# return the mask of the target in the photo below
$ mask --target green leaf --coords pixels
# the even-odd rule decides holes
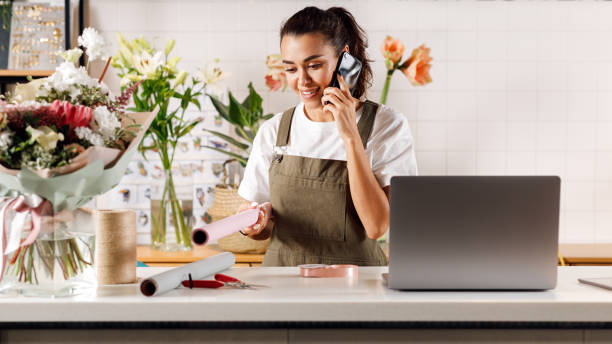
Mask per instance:
[[[194,120],[189,123],[183,128],[181,129],[177,135],[177,138],[179,138],[187,134],[196,126],[200,123],[200,120]]]
[[[242,137],[250,141],[251,142],[253,142],[255,135],[250,131],[242,129],[236,128],[235,129],[235,133],[241,137]]]
[[[250,146],[250,145],[240,142],[237,140],[229,136],[219,132],[212,130],[206,129],[202,129],[205,131],[211,133],[216,136],[241,149],[245,151],[247,151]]]
[[[255,90],[251,81],[248,85],[249,91],[249,95],[245,99],[242,104],[245,108],[249,110],[250,114],[249,122],[249,126],[256,124],[260,117],[263,112],[262,105],[263,100],[259,94]]]
[[[223,104],[217,97],[213,95],[209,95],[210,98],[213,105],[221,117],[231,123],[231,121],[229,117],[229,111],[228,107]]]
[[[268,120],[272,118],[272,116],[273,118],[275,114],[271,113],[263,116],[262,117],[263,120]]]
[[[203,146],[206,148],[214,150],[222,153],[235,158],[240,162],[243,167],[245,167],[248,160],[248,157],[244,157],[238,154],[228,151],[223,150],[215,147],[209,146]]]
[[[230,91],[229,95],[230,101],[229,108],[229,112],[230,122],[240,125],[242,127],[248,126],[250,123],[249,119],[250,115],[249,110],[240,104],[233,96]]]

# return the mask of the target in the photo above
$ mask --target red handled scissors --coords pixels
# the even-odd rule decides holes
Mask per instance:
[[[215,274],[214,276],[215,280],[193,280],[190,273],[189,275],[189,280],[183,280],[182,283],[183,286],[191,289],[194,288],[216,288],[227,287],[241,289],[255,289],[258,287],[263,287],[262,285],[258,285],[248,284],[237,279],[233,277],[222,274]]]

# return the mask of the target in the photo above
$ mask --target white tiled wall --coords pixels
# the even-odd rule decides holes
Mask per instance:
[[[232,75],[227,84],[231,90],[243,91],[250,80],[263,95],[266,111],[278,112],[294,104],[297,98],[289,92],[266,93],[263,81],[265,55],[279,51],[278,30],[282,21],[297,10],[311,4],[324,8],[334,5],[344,6],[352,12],[368,33],[375,80],[369,95],[371,99],[378,100],[384,79],[385,68],[378,50],[386,34],[402,39],[408,51],[422,42],[428,45],[434,58],[432,71],[433,83],[424,88],[413,88],[399,72],[393,78],[389,104],[403,112],[410,120],[416,140],[417,157],[421,174],[557,174],[563,178],[562,195],[561,242],[612,242],[612,1],[400,1],[396,0],[298,1],[207,1],[175,0],[147,1],[119,0],[90,0],[91,25],[102,31],[114,43],[117,30],[132,38],[140,34],[162,43],[168,38],[176,38],[178,54],[183,57],[183,67],[193,71],[205,61],[217,57],[221,59],[223,68]]]

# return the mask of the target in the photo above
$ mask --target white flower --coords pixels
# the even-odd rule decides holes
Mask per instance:
[[[203,80],[209,90],[214,94],[220,96],[224,92],[223,88],[219,86],[219,82],[227,78],[228,74],[222,71],[217,65],[220,60],[216,59],[214,61],[207,63],[202,71],[203,76]]]
[[[84,29],[83,33],[78,39],[78,43],[86,49],[86,53],[89,57],[89,61],[94,61],[98,59],[105,60],[110,56],[108,49],[103,37],[93,28],[89,27]]]
[[[90,142],[92,145],[97,146],[104,146],[104,140],[100,134],[93,132],[90,128],[86,127],[79,127],[75,128],[75,133],[79,139],[81,139]]]
[[[77,86],[82,85],[88,87],[98,87],[98,81],[90,77],[84,67],[76,67],[72,62],[62,62],[56,69],[55,73],[48,77],[44,83],[42,88],[37,91],[37,96],[46,96],[51,89],[55,89],[61,92],[69,91],[73,97],[81,93]]]
[[[58,133],[54,131],[54,130],[47,126],[42,126],[37,129],[35,129],[29,126],[25,129],[30,135],[32,139],[36,141],[43,149],[48,150],[52,150],[56,148],[58,141],[63,141],[64,137],[62,133]]]
[[[134,60],[133,63],[135,68],[139,73],[147,78],[154,78],[157,73],[158,69],[165,64],[165,58],[162,51],[158,51],[152,56],[147,51],[142,51],[140,55],[133,55]]]
[[[116,130],[120,128],[121,124],[117,117],[114,113],[110,112],[106,106],[100,106],[95,108],[93,112],[93,116],[97,126],[97,131],[101,134],[104,139],[114,139]]]
[[[59,51],[55,54],[63,58],[66,62],[75,63],[76,63],[81,56],[82,54],[82,50],[78,48],[74,48],[69,50],[63,51]]]
[[[0,132],[0,149],[4,150],[9,148],[9,147],[12,143],[12,139],[13,133],[10,131],[7,130]]]

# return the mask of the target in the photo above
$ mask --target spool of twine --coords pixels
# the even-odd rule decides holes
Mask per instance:
[[[95,212],[96,238],[95,260],[97,268],[97,276],[99,284],[124,284],[137,282],[136,271],[137,260],[136,243],[136,214],[134,211],[125,209],[119,209],[115,210],[99,210]]]

